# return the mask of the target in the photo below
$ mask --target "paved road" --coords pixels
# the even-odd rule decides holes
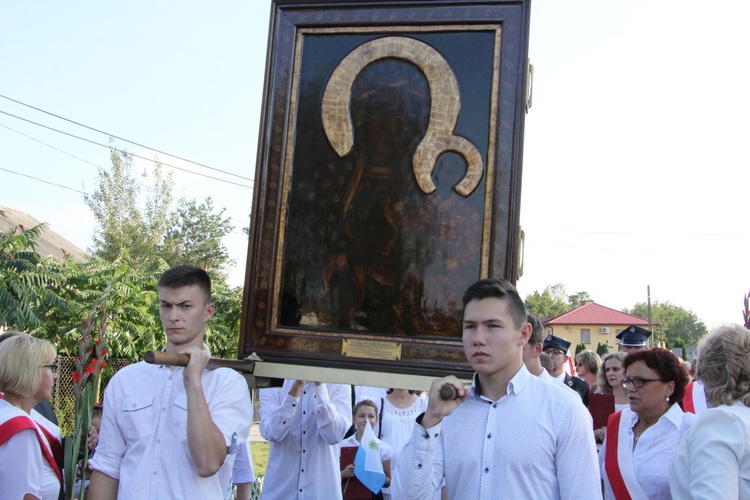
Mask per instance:
[[[258,423],[254,423],[251,428],[249,437],[249,441],[252,442],[266,442],[266,441],[261,435],[259,429],[259,425]]]

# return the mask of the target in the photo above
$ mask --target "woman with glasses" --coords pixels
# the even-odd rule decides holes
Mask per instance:
[[[600,357],[596,352],[589,350],[583,350],[575,357],[576,361],[576,370],[578,377],[584,380],[588,385],[591,392],[598,392],[597,381],[597,375],[601,366],[601,361]]]
[[[610,416],[603,448],[600,458],[601,472],[604,482],[606,499],[627,498],[649,500],[671,499],[669,487],[669,464],[680,441],[695,420],[694,414],[684,413],[676,402],[681,401],[689,378],[687,371],[679,358],[668,350],[658,348],[634,352],[626,356],[623,363],[625,377],[621,382],[628,396],[630,407]]]
[[[699,343],[697,375],[705,386],[706,398],[710,407],[698,416],[696,422],[679,446],[670,468],[670,486],[673,497],[683,499],[750,499],[750,331],[741,325],[733,324],[719,326]]]
[[[17,335],[0,343],[0,390],[4,393],[0,403],[0,486],[3,498],[57,500],[63,476],[54,455],[62,452],[58,443],[31,416],[33,406],[37,403],[49,399],[57,376],[56,353],[54,347],[49,342],[27,335]]]

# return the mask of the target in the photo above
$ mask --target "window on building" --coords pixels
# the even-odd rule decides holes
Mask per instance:
[[[592,343],[591,342],[591,333],[590,329],[582,329],[580,330],[581,336],[581,343],[588,344]]]
[[[624,330],[622,329],[619,328],[615,329],[615,336],[622,332]]]

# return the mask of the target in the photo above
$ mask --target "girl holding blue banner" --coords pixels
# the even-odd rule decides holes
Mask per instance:
[[[362,400],[355,405],[353,411],[353,420],[356,427],[356,433],[345,440],[341,444],[341,461],[342,493],[344,500],[362,500],[383,499],[381,488],[389,486],[391,473],[391,447],[376,437],[372,429],[378,424],[378,407],[372,400]]]

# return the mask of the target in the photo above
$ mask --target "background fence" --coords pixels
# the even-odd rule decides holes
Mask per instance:
[[[75,370],[75,359],[72,357],[65,357],[59,356],[57,361],[59,377],[53,392],[51,403],[58,417],[58,423],[63,435],[68,435],[72,433],[74,418],[74,410],[75,406],[74,393],[74,382],[71,375]],[[128,359],[109,358],[106,360],[107,366],[105,370],[106,379],[102,379],[99,401],[100,403],[107,382],[116,372],[133,362]]]

